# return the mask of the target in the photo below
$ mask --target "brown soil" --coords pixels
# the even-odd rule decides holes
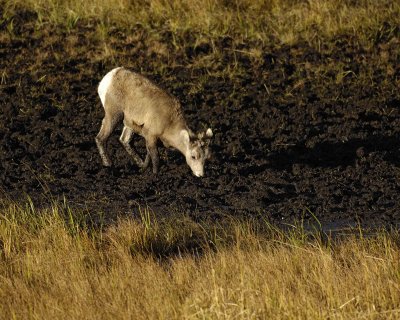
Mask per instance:
[[[214,44],[220,53],[219,58],[208,65],[204,63],[214,48],[206,43],[195,47],[191,35],[187,35],[187,44],[180,49],[173,46],[170,32],[160,33],[158,42],[150,41],[147,32],[138,25],[128,32],[113,31],[109,47],[114,53],[113,59],[101,59],[105,44],[95,37],[94,27],[80,25],[70,32],[43,28],[35,31],[34,15],[24,12],[14,21],[15,29],[11,35],[1,26],[0,48],[1,98],[0,129],[0,183],[5,193],[19,199],[27,194],[37,201],[66,197],[72,206],[86,207],[93,212],[103,211],[111,218],[117,213],[135,212],[138,205],[147,205],[160,214],[183,212],[197,218],[222,215],[259,215],[276,222],[315,217],[324,222],[337,221],[395,224],[400,223],[400,203],[398,199],[400,188],[400,116],[400,86],[399,41],[394,37],[387,39],[381,35],[373,47],[365,47],[349,36],[338,37],[317,50],[306,44],[291,46],[263,46],[258,43],[239,43],[229,38],[221,38]],[[94,141],[100,127],[103,111],[97,93],[98,82],[109,70],[120,64],[145,74],[180,99],[187,119],[192,129],[201,129],[210,124],[216,135],[212,143],[213,158],[207,164],[206,177],[200,179],[191,175],[182,155],[160,147],[161,159],[160,173],[156,176],[149,170],[141,174],[118,142],[120,127],[109,140],[108,149],[114,163],[111,169],[103,168]],[[133,143],[142,155],[145,151],[143,141],[138,136]],[[261,55],[248,54],[254,46],[262,48]],[[236,66],[234,77],[224,72],[228,66]]]

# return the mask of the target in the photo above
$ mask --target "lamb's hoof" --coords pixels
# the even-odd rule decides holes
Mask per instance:
[[[139,172],[142,173],[143,173],[147,170],[148,166],[139,166]]]
[[[144,162],[142,161],[136,161],[137,166],[140,168],[145,168],[146,167]]]

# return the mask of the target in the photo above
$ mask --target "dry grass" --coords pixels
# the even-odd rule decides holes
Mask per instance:
[[[50,209],[38,211],[28,203],[24,208],[14,204],[3,205],[0,217],[0,312],[5,319],[203,319],[362,319],[398,319],[400,312],[400,256],[398,235],[384,232],[371,237],[351,236],[342,241],[326,242],[305,233],[301,228],[285,234],[263,222],[228,220],[222,223],[196,223],[186,216],[158,220],[146,211],[142,211],[141,219],[121,219],[111,226],[91,228],[83,222],[82,216],[62,205],[55,205]]]
[[[372,42],[384,32],[393,32],[400,18],[400,2],[388,0],[377,1],[371,0],[304,0],[237,0],[232,2],[220,0],[206,0],[202,1],[184,0],[167,1],[163,0],[140,1],[122,0],[115,1],[105,0],[97,0],[84,2],[76,0],[2,0],[3,17],[9,18],[16,12],[16,8],[26,8],[37,13],[38,24],[53,24],[71,29],[81,20],[90,21],[109,31],[111,25],[127,29],[139,24],[157,34],[161,30],[171,31],[177,46],[181,44],[187,33],[192,33],[200,42],[204,37],[210,39],[222,36],[231,36],[239,41],[256,40],[267,43],[274,39],[282,43],[292,44],[302,40],[318,46],[322,40],[342,34],[352,35],[366,42]],[[387,31],[384,26],[395,26]]]

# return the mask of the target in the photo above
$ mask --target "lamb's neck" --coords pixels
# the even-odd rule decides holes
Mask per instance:
[[[174,148],[178,150],[184,155],[186,156],[187,146],[181,134],[182,129],[183,130],[187,130],[189,129],[185,126],[181,125],[176,127],[172,130],[165,134],[165,141],[169,146]]]

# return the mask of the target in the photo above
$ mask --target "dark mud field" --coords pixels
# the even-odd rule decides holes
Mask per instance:
[[[35,26],[35,15],[23,11],[14,22],[12,33],[2,24],[0,42],[0,186],[4,198],[23,200],[29,195],[36,204],[45,205],[57,199],[66,199],[72,207],[81,208],[113,218],[117,215],[137,214],[138,207],[150,207],[156,214],[165,215],[184,213],[196,219],[225,216],[261,216],[273,222],[290,222],[297,219],[318,220],[325,224],[345,225],[360,222],[367,225],[398,225],[400,221],[400,113],[400,78],[399,33],[386,36],[384,27],[372,46],[362,46],[354,36],[344,35],[321,43],[318,49],[303,42],[292,46],[241,42],[227,37],[194,45],[195,41],[190,33],[180,47],[173,43],[173,34],[161,31],[156,41],[139,25],[128,31],[111,30],[107,44],[97,37],[94,26],[79,24],[72,30],[64,31],[44,26],[39,32]],[[104,114],[97,93],[98,82],[110,69],[121,65],[142,73],[174,95],[181,101],[189,126],[194,130],[213,127],[212,157],[206,165],[206,175],[202,178],[193,177],[181,153],[159,146],[161,165],[159,175],[139,171],[118,141],[122,126],[118,126],[109,140],[108,151],[113,161],[113,168],[103,168],[94,140]],[[144,139],[136,136],[132,142],[141,155],[145,154]],[[261,48],[254,54],[254,47]]]

